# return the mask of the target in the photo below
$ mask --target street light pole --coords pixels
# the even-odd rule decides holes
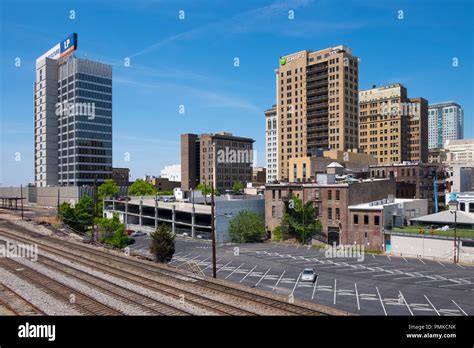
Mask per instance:
[[[459,258],[457,246],[457,208],[454,213],[455,217],[454,228],[454,252],[453,256],[454,260],[454,263],[457,263]]]
[[[215,231],[215,227],[214,196],[214,186],[212,182],[211,185],[211,225],[212,245],[212,254],[213,274],[213,278],[216,278],[217,271],[216,268],[216,244]]]

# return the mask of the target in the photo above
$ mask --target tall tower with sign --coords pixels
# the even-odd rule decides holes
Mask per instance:
[[[96,179],[100,183],[111,177],[112,167],[112,69],[110,65],[78,58],[72,55],[77,48],[77,34],[72,34],[36,60],[35,105],[35,186],[73,186],[92,185]]]
[[[293,158],[309,157],[314,156],[322,151],[332,149],[344,151],[358,148],[358,58],[354,57],[350,48],[342,45],[313,52],[305,50],[288,55],[280,57],[277,75],[277,102],[279,135],[278,146],[278,179],[285,182],[290,176],[289,160]]]

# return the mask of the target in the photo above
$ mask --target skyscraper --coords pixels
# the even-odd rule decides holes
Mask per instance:
[[[289,180],[289,160],[292,158],[312,156],[319,151],[329,149],[344,150],[357,148],[358,144],[358,59],[353,56],[350,48],[342,45],[336,47],[328,48],[315,52],[305,50],[281,57],[279,67],[276,71],[277,77],[278,153],[278,180]]]
[[[359,137],[360,150],[377,158],[379,164],[400,163],[404,161],[416,161],[427,162],[428,158],[427,143],[427,110],[428,101],[423,98],[408,98],[406,88],[402,85],[398,83],[359,91],[359,124],[360,128]]]
[[[458,140],[463,139],[464,133],[464,127],[463,110],[460,105],[454,102],[445,102],[441,103],[433,104],[429,106],[428,145],[429,149],[436,148],[443,148],[447,140]]]
[[[266,182],[271,183],[277,180],[278,170],[278,121],[277,116],[276,105],[273,105],[272,108],[265,111],[266,125]]]
[[[36,64],[35,103],[35,181],[37,186],[79,186],[93,184],[96,179],[100,183],[111,177],[112,171],[112,66],[97,62],[78,58],[72,55],[77,46],[77,35],[73,34],[37,59]]]

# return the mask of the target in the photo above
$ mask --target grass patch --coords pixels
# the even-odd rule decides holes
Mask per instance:
[[[408,226],[401,228],[395,228],[391,231],[395,232],[406,233],[416,234],[434,235],[441,236],[454,237],[454,228],[447,231],[438,230],[434,229],[432,234],[430,229],[425,227],[415,226]],[[457,228],[457,236],[459,237],[474,238],[474,230],[463,229]],[[419,233],[421,229],[422,233]]]

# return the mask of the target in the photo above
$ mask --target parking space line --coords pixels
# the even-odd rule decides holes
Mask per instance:
[[[444,264],[439,261],[437,261],[437,263],[444,267],[446,267]]]
[[[334,306],[336,303],[336,295],[337,293],[336,288],[337,282],[336,284],[337,280],[335,278],[334,280]]]
[[[411,315],[411,316],[415,316],[414,315],[404,296],[400,290],[399,291],[399,292],[408,309]]]
[[[455,301],[451,299],[451,300],[459,309],[465,316],[469,316],[468,315]]]
[[[272,291],[274,291],[276,287],[277,287],[286,271],[287,270],[284,270],[278,280],[274,287],[273,286]]]
[[[372,256],[375,260],[375,255],[373,254],[372,255]]]
[[[232,262],[233,261],[229,261],[228,263],[219,268],[216,272],[217,273],[220,271]]]
[[[260,283],[265,277],[271,269],[271,266],[262,276],[258,282],[253,286],[256,287],[260,284]]]
[[[385,307],[383,303],[383,301],[380,294],[378,287],[376,286],[377,293],[379,297],[380,302],[382,306],[385,316],[387,316],[387,313]]]
[[[174,262],[179,260],[180,261],[181,261],[192,253],[189,253],[183,256],[179,256],[178,258],[172,260],[167,264],[170,264]]]
[[[181,263],[181,264],[175,267],[179,268],[185,264],[196,259],[202,255],[198,255]]]
[[[315,293],[317,286],[317,284],[319,277],[317,277],[315,282],[313,290],[311,299],[313,300],[314,298]]]
[[[258,266],[256,266],[250,270],[239,282],[240,283],[250,274],[254,271],[253,270]]]
[[[389,260],[390,262],[391,260],[391,259],[389,255],[386,255]]]
[[[420,258],[417,259],[424,264],[427,264]]]
[[[202,264],[209,259],[211,258],[209,257],[206,258],[198,262],[198,265]]]
[[[302,275],[302,273],[300,273],[296,282],[295,283],[295,284],[290,294],[290,296],[292,296],[299,282]]]
[[[358,294],[357,285],[358,284],[354,283],[355,287],[355,291],[357,303],[358,310],[360,310],[359,296]]]
[[[463,269],[465,269],[465,267],[464,267],[458,263],[456,263],[456,265]]]
[[[404,261],[408,263],[408,260],[404,257],[402,257]]]
[[[210,262],[208,266],[205,267],[202,271],[203,271],[212,266],[212,262]],[[218,263],[221,259],[221,258],[217,260],[216,261],[216,266]]]
[[[239,269],[241,269],[239,268],[245,264],[243,263],[236,268],[229,274],[223,279],[225,279],[229,278],[229,277]]]
[[[424,296],[428,302],[438,315],[439,317],[440,315],[440,313],[438,311],[431,302],[425,294]]]

